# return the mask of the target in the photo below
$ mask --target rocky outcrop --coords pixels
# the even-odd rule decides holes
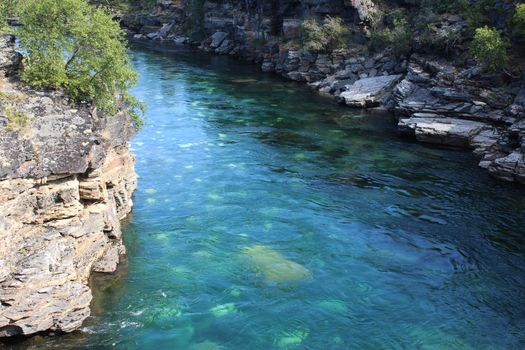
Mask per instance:
[[[125,112],[112,117],[100,116],[87,105],[71,105],[63,94],[57,91],[37,91],[20,86],[16,79],[16,68],[20,58],[14,51],[12,39],[1,36],[0,41],[0,126],[0,337],[32,334],[45,331],[68,332],[78,328],[90,312],[91,291],[88,285],[88,279],[92,271],[105,272],[115,271],[120,256],[125,253],[121,238],[120,221],[130,212],[132,205],[131,196],[136,187],[137,178],[134,169],[134,160],[127,143],[134,131],[134,124]],[[4,74],[11,75],[13,79],[4,78]]]
[[[411,55],[407,75],[396,87],[393,94],[396,112],[400,117],[399,128],[402,133],[413,136],[419,141],[429,143],[472,149],[477,156],[481,158],[479,165],[488,169],[491,175],[504,180],[524,183],[525,121],[525,86],[520,85],[519,81],[504,89],[500,75],[483,73],[480,67],[462,69],[448,62],[427,56]]]

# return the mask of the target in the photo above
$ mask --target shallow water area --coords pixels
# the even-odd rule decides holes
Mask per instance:
[[[131,92],[147,104],[146,126],[132,142],[140,178],[133,213],[123,232],[129,258],[118,274],[95,279],[93,314],[78,333],[55,338],[34,338],[18,346],[37,349],[490,349],[522,349],[525,345],[525,191],[519,187],[491,179],[469,152],[433,148],[399,138],[392,116],[349,110],[316,95],[307,88],[259,73],[255,67],[226,57],[214,57],[182,48],[162,53],[136,47],[132,52],[133,62],[140,74],[140,82]]]

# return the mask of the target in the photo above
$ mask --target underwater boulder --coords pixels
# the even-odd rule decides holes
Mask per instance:
[[[243,254],[249,257],[251,261],[254,265],[257,271],[262,272],[267,280],[278,283],[299,281],[309,278],[312,274],[308,269],[301,265],[286,258],[286,257],[269,247],[261,245],[254,245],[243,249]]]

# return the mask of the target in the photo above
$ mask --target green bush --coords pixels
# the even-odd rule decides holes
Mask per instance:
[[[303,45],[304,49],[309,50],[323,52],[328,52],[337,49],[345,48],[347,45],[347,36],[348,32],[341,18],[327,16],[321,25],[315,18],[310,18],[304,21],[302,25],[303,39]]]
[[[392,49],[393,53],[399,56],[407,55],[411,49],[411,37],[410,30],[408,27],[408,23],[404,14],[400,11],[394,11],[391,15],[393,19],[393,28],[384,28],[380,29],[380,21],[372,30],[370,39],[372,48],[379,49],[389,48]]]
[[[512,36],[516,39],[521,42],[525,41],[525,3],[517,5],[514,13],[511,19]]]
[[[26,57],[21,78],[30,85],[38,87],[55,88],[62,87],[74,101],[90,101],[98,108],[109,114],[115,114],[120,108],[127,107],[140,126],[140,115],[143,106],[127,92],[137,82],[137,76],[129,62],[123,32],[106,9],[91,7],[87,0],[27,0],[20,10],[20,21],[22,25],[17,34]]]
[[[16,15],[17,13],[16,9],[17,9],[18,4],[19,0],[1,0],[0,3],[0,30],[2,30],[7,24],[7,20],[8,18]]]
[[[92,0],[92,4],[93,3],[98,6],[107,6],[115,10],[124,13],[137,12],[147,12],[151,11],[156,3],[156,0]]]
[[[476,29],[474,39],[471,44],[470,51],[472,56],[480,63],[484,64],[489,71],[496,71],[505,68],[508,62],[507,50],[508,44],[501,36],[499,32],[495,29],[486,26],[481,28]]]

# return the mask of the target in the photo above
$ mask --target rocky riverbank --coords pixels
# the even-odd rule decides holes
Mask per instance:
[[[0,337],[34,334],[40,332],[69,332],[78,328],[89,315],[92,295],[88,283],[91,272],[114,272],[125,249],[122,243],[120,222],[131,211],[132,203],[131,196],[137,184],[133,157],[127,143],[136,128],[127,114],[121,113],[113,117],[102,117],[86,105],[71,105],[60,91],[36,91],[20,85],[17,78],[20,56],[15,52],[13,38],[2,35],[0,44]]]
[[[195,9],[189,6],[187,1],[173,0],[158,0],[152,15],[126,15],[121,18],[122,25],[135,40],[152,40],[162,43],[195,45],[205,51],[234,56],[255,62],[266,72],[274,72],[287,79],[304,82],[324,95],[330,96],[353,108],[383,108],[393,111],[399,118],[399,132],[422,142],[471,149],[480,160],[479,165],[499,179],[525,184],[525,76],[511,77],[500,74],[486,73],[473,61],[461,62],[448,58],[433,47],[425,46],[423,34],[414,33],[416,45],[409,55],[397,55],[390,51],[371,52],[366,45],[367,35],[377,7],[371,0],[347,1],[340,0],[318,1],[250,1],[246,2],[206,0],[202,2],[203,17],[200,32],[188,29],[193,20]],[[327,15],[342,17],[350,33],[351,48],[322,53],[303,50],[297,43],[301,34],[301,24],[306,17],[322,18]],[[460,33],[454,44],[454,49],[465,51],[467,22],[455,14],[442,16],[428,27],[433,29],[428,35],[438,37],[445,31]]]

